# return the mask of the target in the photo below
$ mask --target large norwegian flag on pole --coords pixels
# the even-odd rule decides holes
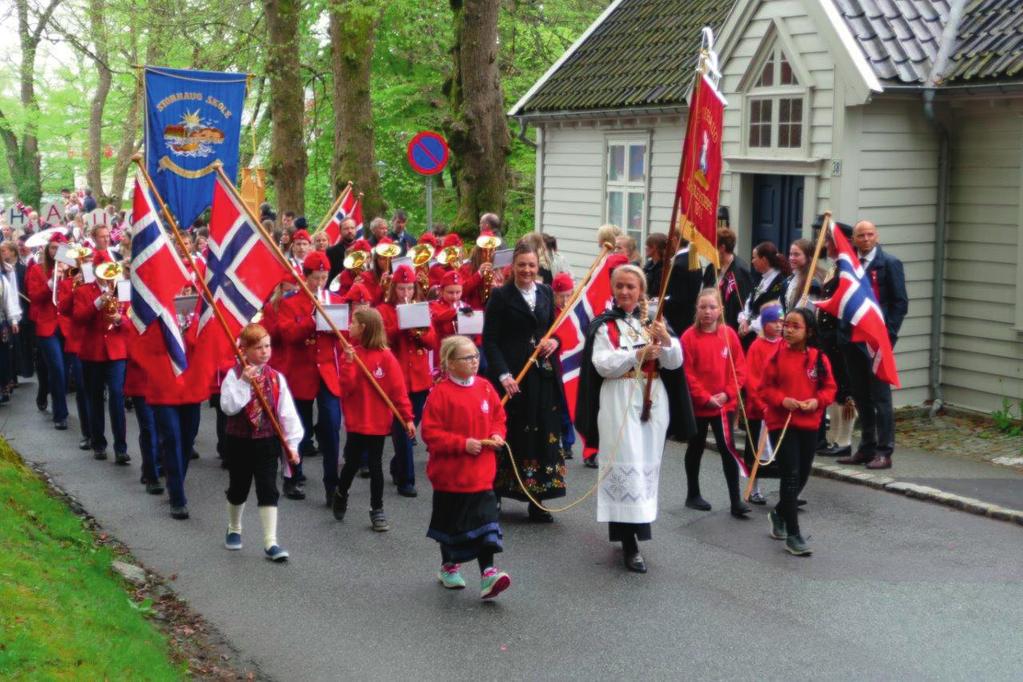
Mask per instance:
[[[606,254],[587,284],[572,310],[554,333],[560,343],[560,359],[562,367],[562,378],[566,400],[570,415],[574,423],[577,401],[581,362],[585,341],[585,336],[592,320],[607,309],[612,297],[608,267],[608,257]]]
[[[838,252],[839,285],[833,296],[829,299],[816,302],[818,308],[849,324],[852,328],[851,341],[864,343],[872,362],[873,372],[879,379],[896,387],[900,386],[894,355],[884,318],[876,299],[870,282],[854,250],[842,232],[831,223],[831,236]]]
[[[155,201],[140,169],[136,175],[131,228],[132,258],[130,271],[132,319],[140,335],[155,321],[159,325],[175,375],[181,375],[187,367],[186,348],[178,325],[174,299],[178,292],[191,282],[187,269],[169,239],[166,230],[159,217]]]
[[[363,218],[361,205],[361,201],[352,190],[348,187],[347,194],[340,203],[327,224],[322,228],[328,235],[330,244],[334,246],[340,238],[340,225],[346,218],[353,218],[356,223],[356,227],[357,231],[363,229]]]
[[[263,233],[252,221],[239,196],[224,184],[223,180],[218,173],[214,188],[209,229],[208,252],[206,263],[206,282],[215,303],[235,335],[255,317],[278,284],[292,274],[278,259]],[[214,313],[210,305],[203,305],[198,332],[203,333]]]

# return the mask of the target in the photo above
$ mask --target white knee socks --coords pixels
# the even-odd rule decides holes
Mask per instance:
[[[264,548],[267,549],[277,544],[277,516],[278,508],[274,506],[260,506],[258,508],[264,535]]]
[[[229,521],[228,528],[228,532],[241,534],[242,530],[242,526],[241,522],[244,509],[244,503],[240,505],[234,505],[229,502],[227,504]]]

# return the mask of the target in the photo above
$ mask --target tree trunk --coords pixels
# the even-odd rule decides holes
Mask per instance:
[[[380,192],[380,179],[376,168],[375,138],[370,93],[371,63],[374,47],[376,26],[380,18],[380,11],[376,4],[349,0],[338,0],[332,4],[330,13],[331,63],[333,77],[335,148],[332,163],[332,175],[335,194],[350,180],[354,183],[356,191],[364,193],[362,206],[364,215],[369,218],[381,215],[385,207]]]
[[[276,192],[278,212],[290,210],[301,216],[304,212],[305,181],[308,169],[307,157],[304,142],[304,93],[300,70],[298,30],[301,0],[264,0],[269,40],[266,68],[270,86],[269,112],[271,117],[271,147],[268,171]]]
[[[104,15],[104,0],[90,0],[89,13],[90,26],[94,48],[94,60],[98,75],[98,85],[91,102],[88,132],[88,146],[86,179],[98,201],[105,202],[106,198],[102,185],[101,165],[103,156],[102,137],[103,113],[112,82],[112,74],[108,64],[109,54]]]
[[[458,210],[452,229],[464,235],[474,233],[481,214],[487,212],[503,213],[507,186],[507,158],[510,152],[510,137],[504,112],[504,102],[497,59],[498,17],[501,3],[493,0],[450,0],[454,18],[453,75],[445,86],[453,112],[444,124],[452,154],[452,167],[458,198]]]
[[[25,120],[20,139],[7,118],[0,111],[0,136],[4,143],[9,170],[19,199],[38,209],[42,193],[41,180],[41,164],[37,137],[39,108],[34,90],[35,60],[37,48],[43,32],[60,0],[51,0],[38,16],[38,21],[35,27],[30,26],[28,0],[16,0],[21,58],[19,73],[20,87],[20,100]]]

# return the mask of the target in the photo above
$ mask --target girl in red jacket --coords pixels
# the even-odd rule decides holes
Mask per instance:
[[[712,429],[721,459],[731,504],[731,515],[742,519],[751,510],[741,502],[739,490],[739,466],[742,461],[735,450],[730,429],[731,415],[737,408],[737,390],[744,384],[746,368],[740,342],[735,332],[722,321],[723,307],[719,290],[715,288],[706,288],[698,295],[696,321],[681,337],[685,373],[688,380],[697,426],[696,434],[689,440],[685,457],[685,465],[688,490],[686,507],[708,512],[712,506],[700,495],[699,476],[701,459],[705,446],[708,429]]]
[[[483,445],[484,440],[501,447],[506,433],[505,413],[498,394],[489,382],[478,377],[479,351],[468,337],[452,336],[442,341],[440,355],[445,377],[434,388],[427,401],[422,422],[422,435],[429,453],[426,472],[434,489],[432,517],[427,535],[441,544],[442,565],[438,578],[446,589],[461,589],[466,585],[459,571],[460,563],[477,559],[481,574],[481,599],[491,599],[510,586],[510,577],[493,566],[494,553],[502,551],[502,533],[498,521],[497,499],[493,491],[493,483],[496,473],[496,454],[493,445]]]
[[[388,344],[399,361],[404,377],[409,399],[412,406],[415,425],[420,423],[427,395],[434,384],[430,364],[430,355],[437,346],[437,338],[432,326],[415,329],[399,329],[397,306],[412,303],[421,299],[414,272],[410,266],[402,264],[395,268],[386,302],[378,308],[383,320]],[[390,463],[391,478],[397,484],[399,496],[416,497],[414,462],[414,441],[406,434],[404,425],[394,418],[391,435],[395,454]]]
[[[770,513],[771,537],[785,540],[787,552],[799,556],[808,555],[812,552],[800,534],[797,513],[797,498],[809,475],[815,451],[818,430],[824,410],[834,399],[837,390],[828,359],[818,348],[809,347],[817,338],[814,314],[805,308],[797,308],[786,315],[783,328],[784,346],[778,349],[766,365],[759,392],[766,407],[766,420],[772,442],[777,443],[777,456],[780,472],[780,502]]]
[[[745,445],[744,458],[747,468],[751,467],[758,451],[764,456],[768,453],[760,448],[762,425],[765,415],[765,407],[758,391],[762,375],[767,363],[780,346],[782,326],[782,308],[780,302],[772,301],[763,304],[760,308],[759,320],[762,333],[753,342],[747,352],[746,359],[748,378],[745,388],[746,392],[745,410],[749,426]],[[759,478],[754,485],[749,501],[758,505],[765,505],[766,501],[759,487]]]
[[[362,456],[365,452],[370,472],[371,504],[370,515],[373,531],[384,532],[390,528],[383,511],[383,491],[382,456],[385,437],[391,433],[393,414],[354,359],[356,354],[401,414],[406,433],[410,438],[415,432],[413,415],[401,369],[397,360],[387,347],[383,323],[379,312],[371,308],[363,308],[354,312],[348,329],[353,344],[345,349],[346,361],[340,370],[342,407],[346,431],[344,462],[339,474],[337,487],[332,503],[333,514],[338,521],[343,520],[347,509],[348,491],[361,463]]]

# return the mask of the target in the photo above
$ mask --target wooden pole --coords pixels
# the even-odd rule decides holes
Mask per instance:
[[[600,252],[584,277],[577,286],[567,304],[543,337],[537,344],[535,349],[518,374],[515,378],[517,385],[523,379],[538,356],[542,345],[553,335],[570,312],[574,307],[588,282],[592,279],[593,274],[606,255],[613,249],[613,245],[606,243],[601,248]],[[502,400],[502,405],[506,404],[511,396],[506,393]]]
[[[348,196],[352,189],[353,184],[350,180],[341,192],[332,205],[324,219],[321,222],[317,228],[312,234],[315,234],[323,230],[330,221],[340,205]]]
[[[193,272],[198,273],[192,255],[185,249],[183,239],[176,221],[166,205],[141,162],[141,154],[135,154],[132,159],[140,170],[150,190],[157,201],[167,223],[171,228],[176,244],[187,260]],[[247,363],[223,314],[216,305],[212,294],[203,278],[196,277],[202,296],[211,309],[243,369],[247,368]],[[290,463],[299,464],[299,456],[291,450],[281,426],[260,387],[254,383],[250,385],[258,402],[270,420],[275,433],[279,439]]]
[[[234,185],[224,172],[222,164],[216,162],[216,171],[234,197],[244,209],[252,222],[260,232],[279,262],[290,271],[292,267],[277,244],[265,232],[262,226],[241,199]],[[322,304],[300,276],[297,282],[300,288],[313,304],[315,308],[325,320],[345,350],[351,348],[351,344],[345,338],[326,312]],[[353,357],[357,365],[389,409],[401,423],[405,425],[405,420],[389,397],[357,354]]]

